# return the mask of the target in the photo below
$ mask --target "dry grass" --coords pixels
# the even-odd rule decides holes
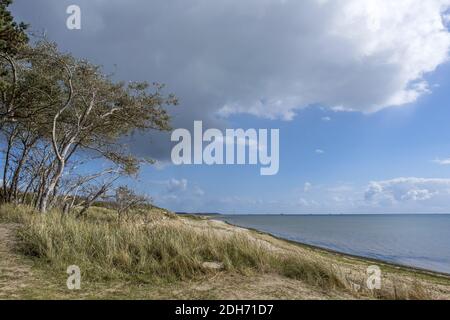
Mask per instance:
[[[410,284],[393,284],[392,287],[386,287],[379,290],[375,290],[370,292],[373,297],[377,299],[392,300],[431,300],[432,298],[431,292],[426,289],[416,281]]]
[[[30,208],[22,207],[15,210],[7,207],[2,209],[6,217],[22,224],[18,234],[22,242],[21,249],[24,254],[38,259],[55,268],[62,269],[70,265],[78,265],[84,272],[85,277],[93,279],[123,279],[135,281],[173,281],[191,279],[216,271],[206,267],[205,262],[215,262],[223,266],[223,270],[249,274],[255,272],[276,273],[326,289],[342,288],[344,284],[325,267],[304,261],[300,257],[283,255],[271,252],[245,235],[239,234],[224,236],[208,230],[200,232],[179,221],[175,216],[158,213],[151,213],[134,217],[124,221],[115,219],[107,209],[95,209],[88,219],[79,220],[70,215],[64,216],[55,211],[44,215],[33,212]]]
[[[62,215],[56,210],[43,215],[26,206],[1,206],[0,211],[0,219],[19,223],[20,250],[25,255],[32,258],[45,268],[59,272],[64,272],[68,265],[78,265],[82,271],[83,278],[92,281],[123,281],[135,283],[174,283],[186,280],[197,280],[215,273],[233,273],[251,277],[257,274],[275,274],[285,278],[294,279],[325,292],[338,291],[358,297],[369,297],[381,299],[429,299],[431,295],[417,283],[410,285],[395,285],[376,292],[354,293],[348,284],[333,267],[319,262],[312,261],[292,252],[268,250],[262,243],[244,233],[221,233],[212,228],[196,228],[175,215],[159,209],[119,220],[111,210],[103,208],[93,208],[86,218],[78,219],[71,215]],[[218,268],[210,268],[207,263],[211,262],[222,267]]]

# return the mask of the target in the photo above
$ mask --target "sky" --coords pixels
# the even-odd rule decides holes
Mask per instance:
[[[116,79],[125,81],[144,80],[166,83],[166,93],[175,93],[181,104],[169,110],[173,118],[172,127],[193,130],[194,120],[202,120],[204,128],[233,129],[280,129],[280,163],[278,175],[261,176],[257,166],[241,166],[173,165],[170,156],[173,145],[169,134],[150,133],[134,137],[127,142],[136,154],[157,159],[156,165],[144,167],[138,180],[126,182],[141,192],[151,196],[156,204],[175,211],[202,212],[278,214],[403,213],[450,213],[450,68],[449,59],[450,37],[450,0],[306,0],[302,1],[286,0],[152,0],[70,0],[15,0],[12,11],[17,20],[29,23],[33,32],[43,33],[63,50],[102,66],[106,72],[113,72]],[[74,4],[81,8],[81,30],[70,30],[66,27],[67,7]]]

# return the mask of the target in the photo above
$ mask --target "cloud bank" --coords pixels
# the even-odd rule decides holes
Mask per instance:
[[[118,1],[84,0],[79,2],[83,13],[83,32],[77,45],[94,47],[98,53],[108,50],[114,58],[128,61],[122,68],[140,69],[149,75],[162,76],[169,84],[179,86],[183,95],[192,89],[187,100],[202,104],[201,108],[209,108],[222,114],[247,113],[268,118],[292,119],[296,109],[313,104],[320,104],[337,109],[370,112],[415,101],[420,96],[430,90],[423,76],[447,61],[450,44],[450,35],[447,28],[449,0],[343,0],[339,1],[323,0],[262,0],[172,1]],[[37,11],[50,7],[49,12],[56,14],[58,7],[64,7],[66,1],[57,2],[46,0],[35,4]],[[56,30],[58,21],[65,18],[63,12],[44,25],[59,36],[66,34],[68,30]],[[34,10],[28,3],[18,7],[18,11]]]
[[[224,118],[238,114],[249,114],[260,118],[292,120],[300,109],[313,105],[339,110],[350,110],[368,113],[392,106],[400,106],[413,102],[431,90],[425,76],[447,61],[450,44],[450,34],[448,28],[450,0],[339,0],[217,0],[213,1],[201,0],[155,0],[151,1],[137,0],[77,0],[82,12],[82,30],[70,31],[65,27],[66,9],[72,2],[67,0],[55,1],[49,0],[33,1],[17,0],[13,6],[16,17],[30,23],[35,30],[45,29],[49,38],[56,41],[65,49],[110,68],[117,64],[117,77],[123,80],[155,80],[163,82],[180,98],[181,108],[173,113],[174,127],[191,128],[193,120],[203,120],[206,127],[224,127]],[[169,156],[169,139],[166,135],[154,138],[151,154],[159,159]],[[133,142],[139,152],[148,153],[148,137],[135,137]]]

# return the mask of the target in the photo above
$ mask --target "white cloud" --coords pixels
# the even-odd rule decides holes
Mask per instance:
[[[326,152],[324,150],[320,149],[316,149],[315,152],[317,154],[323,154]]]
[[[187,188],[188,182],[186,179],[182,179],[178,180],[178,179],[173,178],[167,181],[167,191],[171,193],[180,192],[185,191]]]
[[[421,201],[430,199],[437,193],[431,191],[427,189],[412,189],[407,191],[407,193],[401,196],[401,199],[406,201],[410,200],[417,201]]]
[[[176,211],[189,212],[199,212],[198,210],[206,212],[212,208],[208,205],[211,198],[206,198],[206,192],[198,185],[194,182],[183,179],[173,178],[169,180],[160,180],[146,181],[160,187],[155,188],[152,192],[153,197],[152,197],[157,205],[163,207]]]
[[[310,191],[312,187],[312,184],[309,182],[305,182],[304,185],[303,191],[306,193]]]
[[[320,207],[320,204],[318,203],[314,200],[309,200],[304,198],[300,198],[296,204],[297,205],[303,208],[306,207],[313,207],[315,208]]]
[[[197,196],[201,197],[205,195],[205,194],[204,190],[197,186],[196,186],[193,191],[194,195]]]
[[[235,212],[240,213],[286,213],[297,214],[301,213],[310,214],[329,214],[346,213],[350,214],[387,213],[448,213],[450,206],[450,179],[429,179],[412,177],[370,182],[362,185],[345,182],[334,185],[322,185],[318,184],[313,187],[306,183],[281,197],[274,197],[262,195],[258,197],[235,195],[212,195],[204,196],[203,190],[199,190],[194,186],[188,188],[185,192],[165,193],[156,196],[155,199],[159,205],[182,211],[208,211],[212,207],[217,211],[225,213]]]
[[[367,112],[374,112],[390,106],[399,106],[416,101],[422,95],[430,92],[429,84],[424,80],[424,75],[433,71],[441,64],[447,61],[450,44],[450,35],[445,25],[447,17],[445,13],[450,5],[449,0],[369,0],[365,1],[357,0],[334,1],[323,0],[319,1],[282,1],[274,2],[262,1],[261,9],[254,12],[259,18],[258,22],[269,21],[274,17],[264,10],[271,7],[272,13],[284,18],[282,34],[267,31],[266,42],[274,44],[279,51],[275,53],[271,49],[264,51],[280,58],[283,64],[274,64],[275,69],[265,67],[246,93],[223,105],[220,114],[246,113],[268,118],[292,119],[297,109],[313,104],[322,104],[337,110],[347,110]],[[249,31],[251,38],[260,39],[259,29],[253,34]],[[246,12],[252,23],[255,16]],[[258,60],[266,58],[264,52]]]
[[[179,118],[190,122],[195,116],[228,115],[244,113],[271,119],[292,120],[297,110],[312,105],[320,105],[339,110],[354,110],[364,112],[372,112],[391,106],[396,106],[413,102],[432,88],[423,77],[448,60],[450,36],[445,24],[448,23],[450,0],[301,0],[217,0],[213,1],[193,0],[171,0],[169,9],[166,0],[142,1],[132,0],[133,5],[121,0],[78,0],[85,13],[83,23],[85,32],[77,43],[61,26],[59,12],[65,4],[50,0],[43,0],[38,3],[30,2],[14,4],[18,14],[35,27],[48,29],[50,36],[65,48],[100,61],[105,65],[118,65],[120,74],[125,79],[148,79],[149,76],[168,85],[168,89],[176,93],[186,107],[181,109]],[[44,23],[39,18],[43,13],[48,18]]]
[[[209,128],[225,128],[227,123],[221,117],[242,113],[270,119],[293,120],[297,111],[308,106],[365,112],[372,112],[391,106],[397,106],[414,101],[431,90],[435,85],[426,83],[425,76],[447,61],[450,44],[450,34],[447,28],[450,0],[301,0],[213,0],[170,0],[170,7],[165,0],[144,1],[140,0],[77,0],[83,11],[83,31],[75,34],[61,27],[61,12],[65,12],[65,1],[42,0],[38,1],[16,1],[13,6],[15,15],[28,22],[37,30],[45,29],[50,39],[56,41],[63,49],[95,62],[99,62],[123,80],[154,80],[167,84],[166,92],[173,92],[178,96],[183,107],[171,109],[173,128],[190,128],[194,120],[202,119]],[[133,136],[129,143],[134,153],[160,160],[170,160],[170,138],[166,133],[152,133],[152,148],[148,148],[148,136]]]
[[[433,200],[437,203],[441,201],[448,202],[446,199],[450,194],[450,179],[433,179],[413,178],[398,178],[390,180],[380,181],[374,181],[369,184],[365,193],[365,200],[370,203],[381,205],[391,205],[411,201],[418,202],[430,200]]]
[[[321,118],[323,122],[324,121],[327,122],[331,121],[331,117],[327,116]]]
[[[433,160],[433,162],[438,164],[441,165],[450,165],[450,158],[446,158],[448,159],[439,159]]]

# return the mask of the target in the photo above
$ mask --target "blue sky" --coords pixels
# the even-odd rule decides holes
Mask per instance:
[[[420,212],[450,212],[450,201],[437,208],[431,203],[411,207],[402,205],[374,206],[363,202],[369,182],[390,180],[402,177],[419,177],[427,179],[450,179],[450,166],[439,164],[434,160],[450,158],[450,110],[448,103],[450,96],[450,64],[442,65],[428,80],[437,85],[432,93],[421,97],[417,102],[398,108],[390,108],[370,115],[354,112],[336,112],[314,107],[299,111],[293,121],[258,120],[250,116],[235,116],[230,121],[230,128],[280,128],[280,172],[274,177],[259,176],[258,167],[250,166],[235,167],[185,166],[178,167],[168,166],[163,169],[145,169],[141,178],[142,183],[137,183],[136,188],[147,190],[146,181],[153,181],[151,188],[157,190],[164,199],[161,203],[168,204],[178,197],[182,199],[174,208],[178,210],[266,213],[347,213]],[[168,188],[166,179],[187,180],[187,188]],[[333,196],[360,201],[357,205],[343,204],[333,205]],[[204,191],[190,194],[190,188]],[[324,153],[316,153],[317,148]]]
[[[369,115],[356,112],[335,112],[323,108],[311,107],[300,111],[292,121],[260,120],[250,116],[234,116],[229,122],[231,128],[280,128],[280,171],[276,176],[270,177],[259,176],[258,167],[250,166],[183,166],[179,167],[167,166],[162,169],[145,168],[139,182],[134,185],[143,191],[155,189],[162,204],[169,206],[173,203],[175,210],[200,211],[216,211],[232,213],[333,213],[434,212],[447,212],[448,202],[435,206],[429,200],[419,206],[413,203],[382,206],[365,203],[364,198],[370,181],[386,181],[398,178],[450,179],[450,166],[441,164],[436,161],[450,158],[450,111],[448,104],[450,97],[450,64],[444,64],[427,80],[436,86],[433,92],[422,97],[417,102],[398,108],[391,108]],[[332,197],[341,197],[343,202],[334,201]],[[349,199],[357,204],[345,203]],[[324,153],[316,153],[317,148]]]
[[[156,167],[144,167],[138,181],[126,181],[140,191],[153,197],[155,204],[179,211],[246,213],[450,213],[450,164],[444,164],[450,157],[450,66],[448,59],[450,36],[448,29],[450,1],[444,0],[359,1],[347,0],[340,2],[311,0],[303,1],[216,1],[215,5],[199,0],[188,2],[178,1],[168,4],[163,1],[33,1],[16,0],[12,10],[17,18],[29,22],[34,30],[43,31],[63,49],[102,65],[108,71],[114,71],[118,80],[156,80],[166,83],[167,90],[176,94],[182,103],[173,112],[175,128],[193,128],[193,120],[202,120],[208,128],[272,128],[280,130],[280,170],[276,176],[260,176],[258,166],[173,166],[170,162],[171,143],[168,135],[149,135],[137,137],[129,142],[138,154],[151,156],[159,161]],[[82,14],[82,30],[68,30],[65,26],[66,8],[70,4],[79,4]]]

